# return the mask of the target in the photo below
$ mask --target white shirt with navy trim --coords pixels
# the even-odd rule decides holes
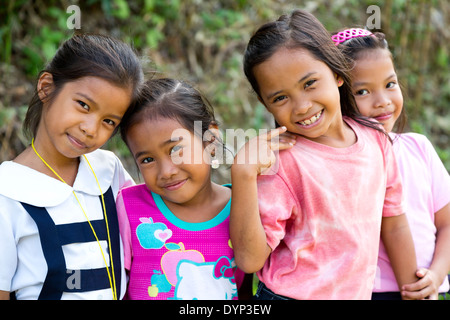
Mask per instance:
[[[12,161],[5,161],[0,166],[0,290],[5,291],[16,292],[17,299],[37,299],[40,293],[47,274],[47,265],[44,257],[38,230],[35,222],[23,207],[21,202],[38,207],[45,207],[50,216],[56,225],[85,222],[86,218],[72,192],[74,190],[89,219],[93,221],[103,219],[103,213],[101,203],[99,199],[100,191],[91,170],[83,157],[80,157],[80,162],[73,188],[54,178]],[[99,181],[100,187],[104,194],[110,187],[115,199],[120,188],[133,184],[133,180],[123,167],[120,161],[111,151],[97,150],[86,155]],[[104,268],[105,264],[97,242],[92,242],[63,245],[63,251],[67,269],[71,270]],[[112,299],[112,292],[109,288],[85,292],[64,292],[61,299]],[[120,299],[125,294],[126,286],[126,278],[123,266],[123,248],[120,240],[121,272],[121,292],[117,293]],[[107,241],[100,241],[104,253],[109,267],[109,253]]]

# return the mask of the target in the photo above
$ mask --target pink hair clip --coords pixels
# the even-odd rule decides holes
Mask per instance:
[[[350,39],[359,37],[370,36],[368,35],[374,36],[373,33],[367,30],[359,28],[350,28],[352,29],[347,29],[340,32],[336,34],[331,37],[336,46]]]

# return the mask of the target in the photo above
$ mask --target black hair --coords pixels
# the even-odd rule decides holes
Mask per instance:
[[[122,139],[127,143],[127,135],[130,128],[144,120],[153,120],[160,117],[163,118],[176,119],[181,125],[201,138],[211,125],[217,125],[212,106],[206,98],[199,91],[186,82],[169,78],[147,80],[142,89],[141,94],[133,108],[133,111],[123,118],[120,127]],[[202,127],[201,132],[195,132],[195,121],[201,121]]]
[[[311,13],[301,10],[295,10],[289,15],[282,15],[275,21],[264,24],[255,32],[249,41],[244,56],[244,72],[253,89],[260,98],[260,90],[257,81],[253,72],[255,67],[269,59],[278,49],[283,48],[294,49],[301,48],[307,50],[318,60],[326,64],[332,71],[343,79],[343,85],[339,87],[341,110],[343,115],[351,118],[360,124],[377,130],[386,134],[379,123],[361,115],[358,109],[352,92],[350,74],[350,70],[347,60],[343,54],[334,44],[329,33],[319,21]]]
[[[386,50],[389,54],[392,61],[394,60],[384,33],[380,32],[376,32],[372,35],[362,36],[349,39],[339,44],[338,47],[346,58],[349,65],[354,66],[358,59],[364,58],[362,56],[372,50]],[[407,121],[407,115],[405,109],[406,108],[402,108],[400,115],[395,124],[396,132],[399,133],[403,132],[404,128],[406,127]],[[338,32],[333,33],[337,34]]]
[[[38,79],[45,72],[51,73],[53,79],[54,89],[48,94],[46,102],[50,103],[58,94],[66,83],[88,76],[98,77],[122,88],[131,88],[132,102],[138,97],[140,88],[143,81],[143,73],[140,60],[135,53],[132,48],[123,42],[107,36],[88,34],[76,34],[62,44],[51,61],[48,64],[39,74]],[[31,138],[36,135],[38,126],[41,118],[43,104],[36,89],[29,105],[24,122],[23,127],[24,132],[27,137]]]

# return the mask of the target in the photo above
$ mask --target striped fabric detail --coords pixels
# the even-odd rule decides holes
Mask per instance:
[[[109,288],[110,284],[106,268],[74,270],[67,270],[64,256],[62,246],[71,244],[91,242],[96,241],[88,222],[84,222],[56,225],[44,207],[36,207],[25,203],[21,203],[24,208],[28,212],[35,222],[38,228],[42,247],[45,259],[48,266],[48,272],[39,296],[39,300],[59,300],[64,292],[86,292]],[[118,294],[120,295],[121,273],[120,243],[118,222],[114,198],[111,187],[104,195],[105,202],[111,239],[112,254],[114,263],[115,279]],[[107,241],[107,234],[105,220],[91,220],[99,241]]]

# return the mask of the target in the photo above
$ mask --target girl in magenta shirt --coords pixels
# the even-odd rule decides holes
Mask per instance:
[[[279,124],[298,137],[292,149],[282,151],[276,156],[271,150],[277,143],[272,143],[273,133],[252,139],[237,155],[231,171],[233,181],[230,230],[237,266],[246,272],[258,272],[260,282],[256,297],[262,299],[370,299],[376,268],[380,230],[395,266],[397,278],[400,285],[412,282],[415,278],[416,265],[413,244],[401,202],[402,194],[401,183],[391,144],[383,130],[372,121],[359,115],[351,90],[346,60],[331,40],[329,34],[315,17],[305,11],[295,11],[290,15],[283,15],[276,21],[265,24],[250,39],[244,58],[244,71],[258,97]]]
[[[449,286],[447,274],[450,270],[450,177],[429,140],[425,136],[415,133],[401,133],[406,121],[405,111],[403,107],[403,98],[390,52],[384,34],[380,33],[373,34],[365,30],[355,28],[344,30],[333,36],[338,46],[356,65],[352,70],[353,82],[353,92],[360,112],[379,121],[390,134],[393,141],[393,149],[397,159],[403,184],[405,199],[405,209],[414,241],[419,269],[417,275],[421,280],[402,289],[409,298],[425,298],[436,299],[439,292],[448,292]],[[383,242],[381,242],[374,288],[373,299],[400,299],[401,297],[395,278],[392,266]],[[394,126],[399,133],[393,133]]]
[[[238,290],[244,275],[236,266],[229,236],[229,219],[231,190],[229,186],[219,185],[211,181],[211,161],[219,158],[222,145],[219,140],[218,129],[213,110],[199,92],[186,83],[171,79],[148,80],[143,90],[142,97],[134,111],[122,120],[121,133],[131,152],[143,177],[145,184],[125,188],[118,194],[117,205],[120,227],[124,243],[125,267],[129,272],[128,299],[156,299],[160,300],[177,299],[238,299]]]

